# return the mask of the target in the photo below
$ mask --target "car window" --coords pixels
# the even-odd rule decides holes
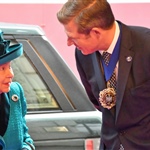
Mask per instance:
[[[12,67],[15,75],[13,81],[17,81],[23,86],[25,94],[25,96],[27,100],[27,107],[28,111],[39,110],[41,110],[60,109],[53,95],[49,90],[44,82],[36,70],[27,58],[25,54],[22,55],[22,56],[12,61]]]
[[[5,35],[5,39],[11,39],[11,44],[22,43],[23,45],[24,54],[20,57],[12,61],[12,66],[15,76],[14,81],[20,82],[24,89],[27,102],[28,113],[34,113],[65,112],[88,111],[96,110],[93,105],[88,98],[86,94],[84,89],[79,82],[75,77],[72,72],[65,63],[64,61],[50,43],[45,37],[41,36],[25,36],[21,35],[21,37],[16,35],[15,36],[9,35]]]

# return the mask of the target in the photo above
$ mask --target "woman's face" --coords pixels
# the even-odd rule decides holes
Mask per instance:
[[[2,65],[0,65],[0,93],[5,93],[9,92],[10,88],[10,85],[14,76],[14,74],[10,64],[10,62],[7,63]]]

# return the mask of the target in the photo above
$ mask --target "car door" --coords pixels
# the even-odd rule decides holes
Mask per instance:
[[[27,108],[28,112],[26,116],[27,124],[29,128],[29,132],[34,141],[37,150],[77,150],[97,150],[99,146],[100,139],[101,119],[101,113],[95,109],[89,100],[81,84],[75,77],[71,71],[57,52],[48,40],[43,34],[37,33],[34,30],[29,32],[23,32],[22,28],[22,31],[16,34],[11,30],[8,34],[5,28],[5,39],[11,39],[12,43],[18,43],[18,42],[23,44],[24,54],[12,62],[12,66],[15,74],[14,81],[20,82],[24,89],[27,102]]]

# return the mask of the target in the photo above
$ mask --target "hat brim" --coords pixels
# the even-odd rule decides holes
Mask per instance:
[[[0,65],[4,64],[11,61],[15,59],[23,54],[23,47],[21,43],[17,44],[16,44],[9,47],[8,51],[9,52],[5,54],[1,56],[0,57]]]

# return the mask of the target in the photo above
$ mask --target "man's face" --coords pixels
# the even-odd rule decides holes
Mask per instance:
[[[67,41],[67,45],[69,46],[73,45],[77,47],[84,55],[87,55],[92,53],[98,50],[99,42],[98,38],[95,36],[91,35],[91,33],[87,34],[89,35],[78,33],[77,29],[77,25],[72,21],[66,25],[64,25],[65,31],[68,38]]]

